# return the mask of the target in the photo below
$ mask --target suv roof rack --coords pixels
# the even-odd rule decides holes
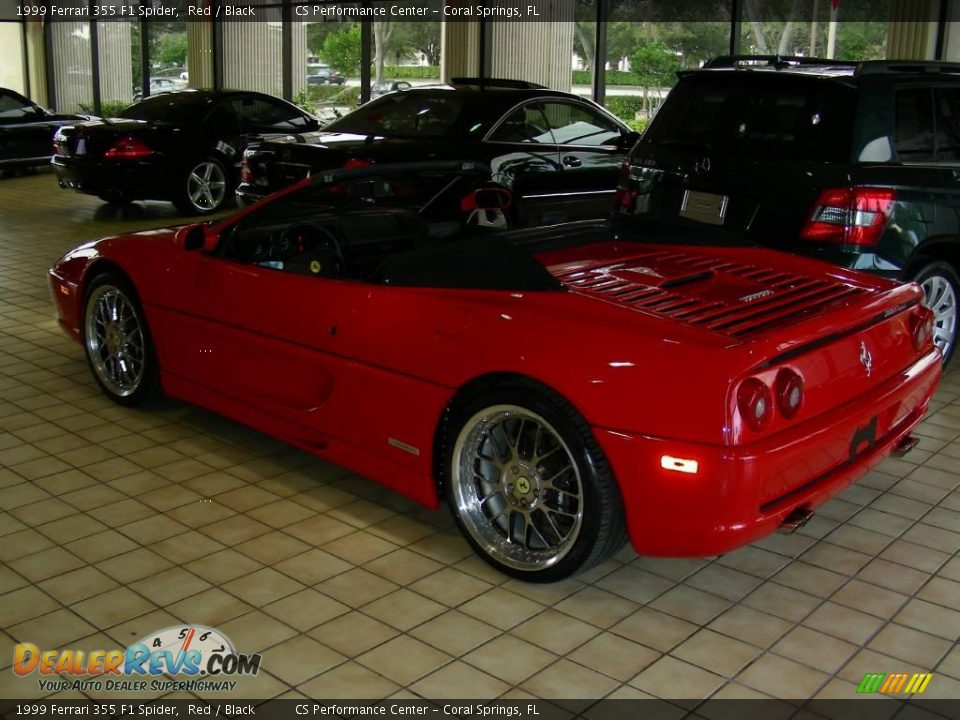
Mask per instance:
[[[800,56],[776,55],[761,55],[730,55],[718,56],[709,60],[703,65],[703,69],[736,68],[741,66],[760,65],[770,66],[776,69],[784,69],[799,66],[845,67],[856,68],[861,64],[856,61],[850,61]]]
[[[531,82],[519,80],[496,78],[464,77],[455,77],[450,80],[451,85],[458,85],[477,86],[482,89],[487,88],[530,89],[546,89],[546,86]]]

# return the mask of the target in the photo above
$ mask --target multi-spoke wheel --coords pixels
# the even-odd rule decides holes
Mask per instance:
[[[232,184],[227,170],[221,161],[213,157],[203,159],[190,167],[185,174],[180,193],[175,202],[181,211],[191,214],[208,214],[220,209],[226,202],[232,189]]]
[[[84,310],[84,345],[90,366],[99,385],[112,400],[124,405],[137,405],[159,389],[156,364],[149,333],[135,294],[126,281],[111,274],[103,274],[93,279],[88,288]]]
[[[933,341],[942,352],[945,364],[949,361],[956,347],[958,324],[958,298],[960,298],[960,281],[954,269],[947,262],[937,261],[924,266],[913,278],[921,287],[924,293],[924,304],[931,309],[934,315]]]
[[[515,390],[472,402],[456,411],[446,460],[448,501],[468,540],[487,561],[508,574],[534,581],[555,581],[596,563],[620,547],[624,541],[622,512],[618,492],[603,455],[582,418],[564,401],[528,390]]]

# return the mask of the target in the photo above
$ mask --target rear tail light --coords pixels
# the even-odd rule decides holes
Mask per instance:
[[[255,177],[250,168],[249,159],[245,153],[241,161],[241,181],[247,183],[253,182]]]
[[[129,136],[119,140],[103,154],[105,159],[119,159],[123,160],[134,159],[143,159],[149,157],[151,153],[150,149],[142,140]]]
[[[634,201],[636,197],[636,193],[630,188],[630,164],[629,160],[624,160],[620,166],[618,187],[617,187],[614,198],[615,209],[629,213],[633,212]]]
[[[351,157],[346,162],[341,169],[359,169],[373,166],[375,163],[367,159]]]
[[[759,431],[766,427],[773,415],[773,406],[770,389],[767,385],[757,378],[749,378],[740,385],[737,395],[738,408],[741,416],[752,430]]]
[[[859,245],[875,245],[889,220],[896,197],[895,190],[880,188],[830,188],[821,192],[815,203],[810,216],[800,234],[801,239],[818,242]]]
[[[802,405],[804,395],[802,378],[799,374],[792,370],[785,368],[778,373],[774,385],[777,407],[781,415],[786,419],[790,419],[796,415]]]
[[[911,328],[911,332],[914,346],[917,351],[922,351],[926,349],[932,341],[934,326],[934,314],[930,309],[924,306],[918,306],[910,318]]]

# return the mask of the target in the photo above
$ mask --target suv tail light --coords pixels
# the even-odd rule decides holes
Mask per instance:
[[[242,182],[250,183],[254,181],[255,177],[250,168],[249,159],[245,152],[241,161],[241,170],[240,177]]]
[[[772,416],[773,410],[770,388],[758,378],[749,378],[740,385],[737,394],[737,401],[740,414],[751,429],[757,432],[763,429],[769,422]]]
[[[144,143],[138,139],[130,136],[128,136],[119,140],[105,152],[103,157],[106,159],[118,159],[122,160],[135,159],[143,159],[149,157],[151,153],[150,148]]]
[[[916,308],[910,319],[912,337],[914,346],[917,351],[921,351],[925,350],[932,340],[934,328],[934,313],[928,308],[921,305]]]
[[[628,213],[632,213],[635,199],[637,194],[630,188],[630,164],[629,160],[624,160],[620,166],[618,187],[617,187],[614,198],[615,209]]]
[[[889,219],[891,211],[896,199],[896,192],[889,188],[832,188],[822,191],[816,201],[810,216],[800,234],[801,239],[818,242],[860,245],[872,245],[876,244]]]

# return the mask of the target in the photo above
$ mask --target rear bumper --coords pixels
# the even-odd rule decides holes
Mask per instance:
[[[759,539],[775,531],[795,508],[813,509],[847,487],[884,459],[923,417],[941,371],[940,352],[932,351],[918,362],[852,402],[757,443],[741,447],[725,447],[694,444],[595,428],[594,432],[614,469],[624,501],[630,538],[638,553],[652,556],[707,556],[721,554]],[[660,468],[662,455],[697,460],[698,470],[694,475]],[[872,439],[860,442],[864,429],[872,426],[876,431]]]
[[[108,195],[115,194],[134,199],[167,199],[172,185],[166,181],[165,174],[159,173],[154,162],[134,162],[127,164],[79,163],[74,160],[54,155],[51,162],[61,188],[76,190],[83,193],[95,195]]]

